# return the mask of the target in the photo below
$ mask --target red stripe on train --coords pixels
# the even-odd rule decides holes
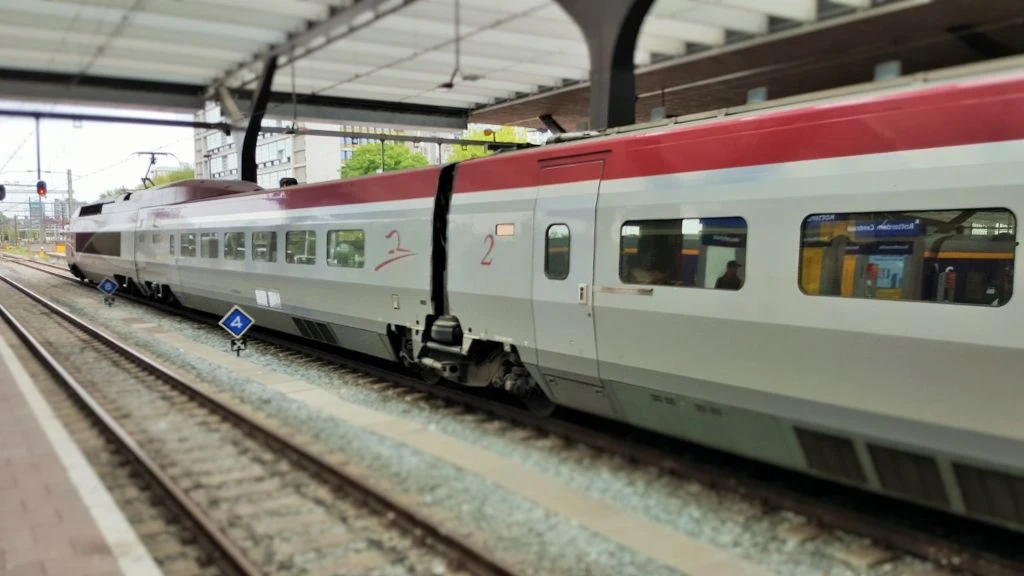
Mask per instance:
[[[1024,79],[1007,81],[945,86],[894,96],[880,96],[855,102],[819,105],[769,113],[759,117],[725,119],[701,125],[682,125],[655,133],[630,135],[594,140],[473,161],[459,167],[456,183],[456,193],[479,192],[536,185],[537,162],[544,158],[577,155],[609,155],[603,177],[607,180],[741,167],[1024,139]]]
[[[604,179],[609,180],[771,164],[1024,139],[1024,79],[1016,77],[1009,80],[987,80],[928,88],[898,95],[876,95],[849,102],[813,105],[767,113],[759,117],[733,118],[696,125],[682,125],[651,133],[603,138],[500,155],[462,163],[456,168],[455,193],[479,192],[536,186],[539,166],[555,166],[605,158]],[[433,197],[441,168],[433,167],[262,192],[233,194],[223,203],[202,200],[204,214],[311,208]],[[593,178],[592,170],[554,170],[544,183],[570,183]],[[176,206],[156,211],[159,216],[177,216]]]
[[[272,190],[235,194],[217,199],[199,199],[198,187],[194,185],[185,186],[188,191],[184,195],[187,199],[184,203],[154,208],[153,215],[158,218],[169,218],[180,217],[190,205],[201,206],[203,215],[221,215],[239,212],[259,212],[275,210],[291,210],[378,202],[433,198],[438,182],[440,167],[434,166],[425,168],[321,183],[317,183]]]

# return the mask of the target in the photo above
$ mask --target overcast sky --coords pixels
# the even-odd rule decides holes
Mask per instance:
[[[172,152],[184,163],[194,164],[194,131],[190,128],[182,128],[87,122],[76,128],[72,121],[41,119],[40,124],[42,171],[49,190],[57,192],[61,198],[66,187],[66,170],[72,169],[74,197],[80,200],[94,200],[105,190],[121,186],[132,187],[140,182],[147,168],[150,157],[132,154],[144,151]],[[8,197],[13,200],[27,200],[28,196],[18,194],[12,198],[12,183],[18,182],[34,186],[36,179],[35,119],[0,116],[0,182],[7,185]],[[109,108],[95,108],[0,100],[0,109],[100,114],[104,115],[170,118],[191,121],[192,116]],[[176,166],[178,162],[173,157],[157,157],[158,166]],[[49,175],[44,171],[60,172]]]

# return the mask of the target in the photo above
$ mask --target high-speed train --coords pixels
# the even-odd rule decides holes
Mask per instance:
[[[503,388],[534,407],[567,406],[774,464],[1024,531],[1024,299],[1013,296],[1017,214],[1024,211],[1024,68],[977,74],[947,72],[918,83],[632,126],[459,163],[325,183],[265,189],[250,183],[195,180],[132,193],[81,208],[73,222],[69,266],[91,282],[114,276],[126,289],[220,315],[239,304],[262,326],[393,361],[464,386]]]

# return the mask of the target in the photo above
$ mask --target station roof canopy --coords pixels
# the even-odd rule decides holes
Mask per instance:
[[[555,0],[66,0],[0,0],[0,97],[114,104],[195,112],[227,87],[244,111],[260,79],[263,61],[276,54],[279,58],[271,96],[270,115],[302,117],[461,129],[473,113],[586,83],[589,72],[588,50],[581,31]],[[634,58],[639,73],[688,58],[714,58],[720,49],[764,45],[776,37],[851,17],[929,4],[934,0],[655,0],[641,30]]]

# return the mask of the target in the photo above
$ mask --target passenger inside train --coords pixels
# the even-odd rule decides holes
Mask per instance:
[[[739,269],[742,265],[735,260],[731,260],[726,264],[726,269],[724,274],[718,278],[715,284],[715,289],[739,290],[742,286],[742,280],[738,274]]]
[[[633,221],[624,223],[620,235],[620,278],[624,283],[732,290],[741,290],[743,283],[741,270],[746,248],[747,224],[741,217]]]

